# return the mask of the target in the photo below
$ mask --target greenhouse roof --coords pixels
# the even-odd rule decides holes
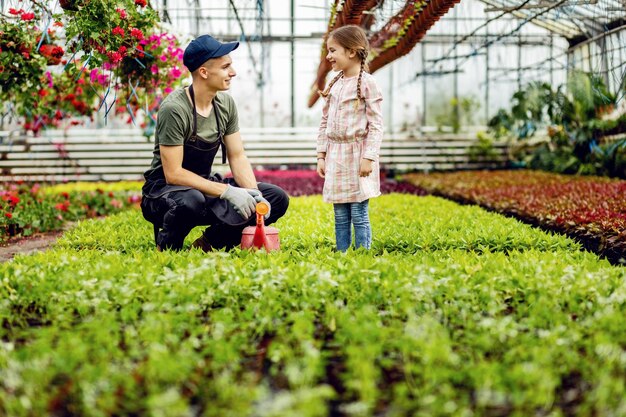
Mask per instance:
[[[565,37],[576,43],[608,31],[616,27],[626,24],[626,0],[526,0],[522,1],[514,0],[480,0],[488,6],[485,11],[494,14],[494,18],[501,14],[509,13],[520,19],[527,20],[550,31]]]

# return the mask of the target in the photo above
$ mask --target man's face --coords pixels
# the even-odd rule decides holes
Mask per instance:
[[[231,79],[237,75],[232,65],[232,60],[228,54],[219,58],[211,59],[201,66],[199,70],[201,75],[207,82],[209,88],[218,91],[228,90],[230,87]]]

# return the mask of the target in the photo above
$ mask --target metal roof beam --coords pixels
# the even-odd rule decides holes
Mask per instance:
[[[580,34],[580,30],[567,25],[557,23],[552,19],[548,20],[550,22],[537,18],[531,20],[532,23],[538,26],[567,38],[573,37]],[[518,10],[516,11],[511,11],[510,14],[511,14],[519,19],[526,20],[531,16],[531,13]],[[503,2],[495,0],[480,0],[481,2],[491,6],[503,6]]]

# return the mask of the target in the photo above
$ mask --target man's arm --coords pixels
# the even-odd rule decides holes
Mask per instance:
[[[225,136],[224,139],[226,146],[229,163],[231,171],[236,182],[241,187],[251,189],[258,189],[257,182],[250,163],[245,153],[241,136],[239,131],[235,132],[235,133]]]
[[[160,154],[166,181],[169,185],[179,185],[192,187],[200,191],[206,195],[218,197],[226,190],[227,186],[226,184],[210,181],[182,167],[183,157],[183,145],[178,145],[172,146],[160,145]]]

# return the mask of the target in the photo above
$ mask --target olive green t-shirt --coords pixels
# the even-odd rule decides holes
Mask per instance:
[[[164,99],[159,108],[155,136],[155,146],[153,152],[153,158],[150,169],[144,174],[147,179],[152,172],[162,167],[159,145],[167,145],[171,146],[182,145],[191,136],[193,127],[193,106],[184,88],[174,91]],[[233,98],[226,93],[218,92],[215,98],[215,104],[218,108],[220,119],[220,126],[224,136],[230,135],[239,131],[237,110]],[[208,117],[197,115],[197,135],[211,143],[218,140],[215,112],[213,108]]]

